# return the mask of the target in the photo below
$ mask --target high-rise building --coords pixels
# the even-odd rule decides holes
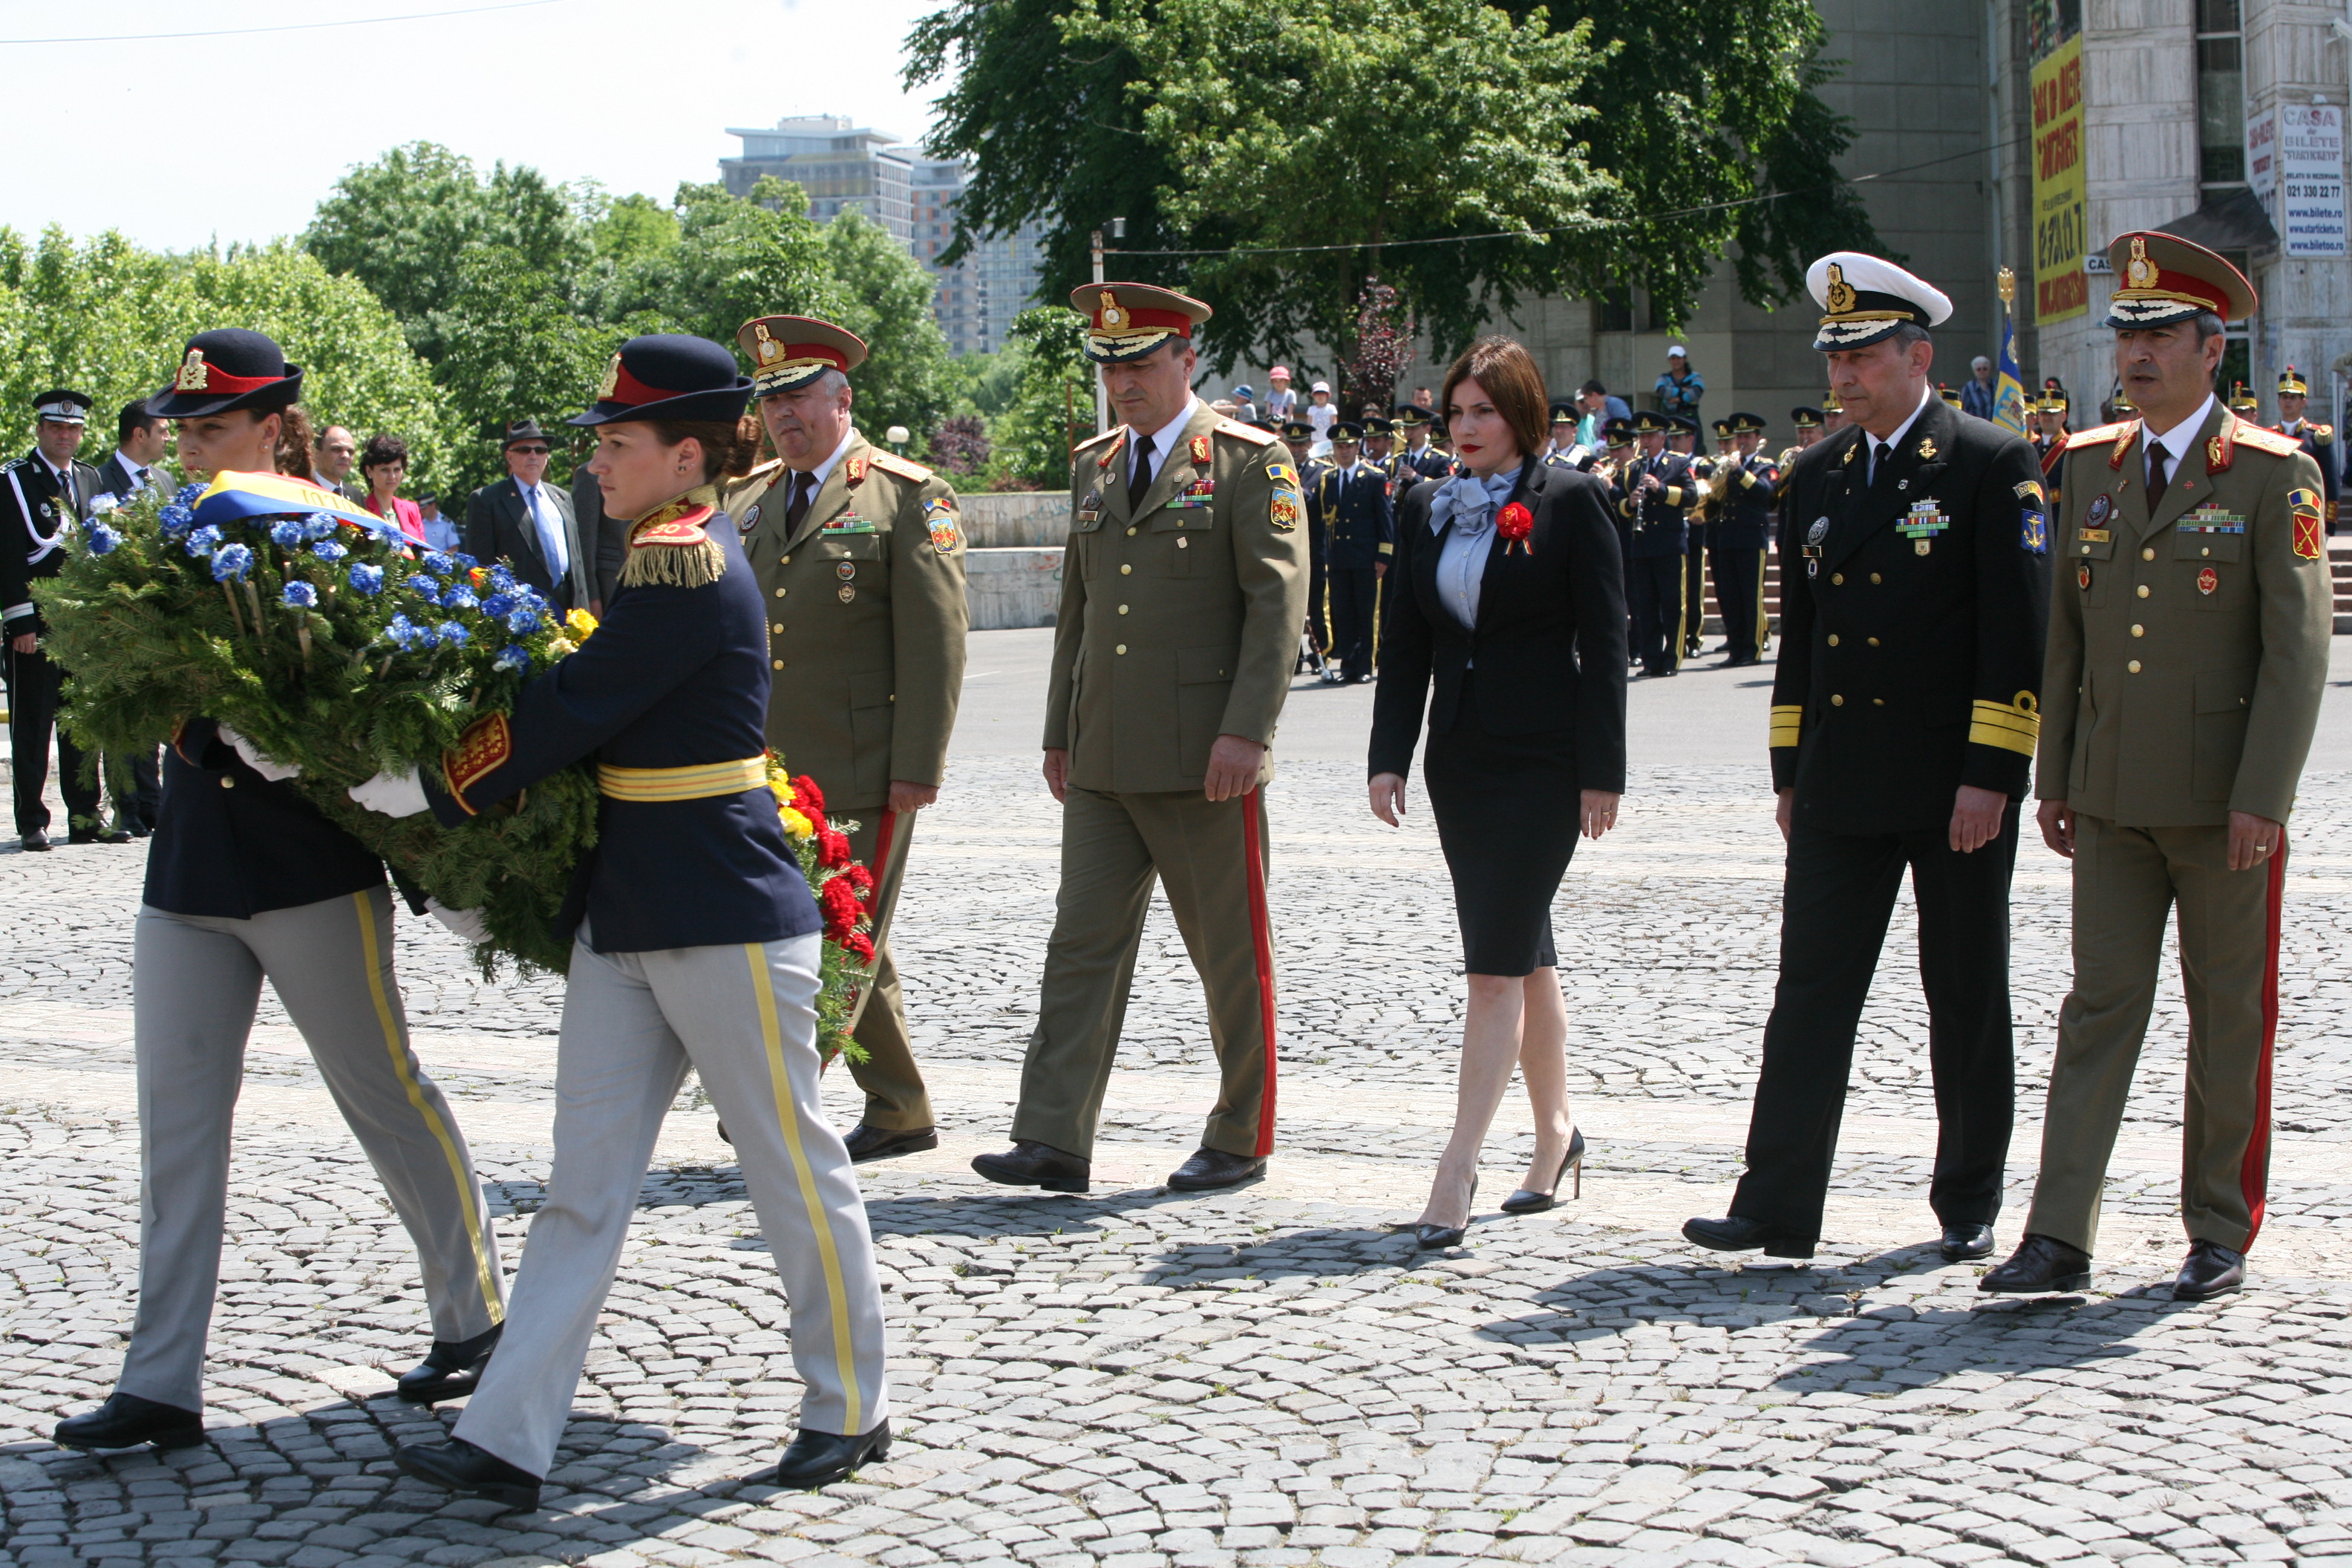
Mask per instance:
[[[912,163],[902,137],[858,125],[844,115],[785,116],[772,128],[728,130],[743,142],[740,157],[720,159],[721,178],[731,195],[748,195],[761,177],[770,174],[802,186],[810,197],[810,215],[822,223],[854,206],[885,227],[904,245],[913,238]]]

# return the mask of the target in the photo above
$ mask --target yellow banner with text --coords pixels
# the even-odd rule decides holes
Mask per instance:
[[[2078,34],[2031,68],[2035,305],[2036,322],[2062,320],[2087,310],[2088,283],[2084,268],[2085,250],[2085,174],[2083,105],[2082,39]]]

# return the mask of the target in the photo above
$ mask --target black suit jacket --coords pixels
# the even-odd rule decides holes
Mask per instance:
[[[40,631],[39,618],[31,602],[30,583],[58,575],[67,557],[61,542],[53,547],[43,544],[88,513],[89,503],[101,490],[97,468],[75,459],[68,469],[73,494],[62,508],[58,482],[37,450],[0,467],[0,617],[5,617],[5,636]]]
[[[118,449],[99,466],[98,493],[111,495],[126,503],[138,490],[134,468],[121,456]],[[164,477],[152,465],[149,470],[149,485],[164,482]]]
[[[1393,537],[1392,481],[1381,468],[1360,458],[1349,480],[1343,481],[1342,469],[1327,464],[1306,496],[1310,526],[1324,531],[1326,563],[1330,570],[1369,570],[1390,560]]]
[[[2024,439],[1931,398],[1872,485],[1865,482],[1864,431],[1848,426],[1807,448],[1796,458],[1785,501],[1780,558],[1782,642],[1773,689],[1770,742],[1774,787],[1795,789],[1794,810],[1835,831],[1879,833],[1935,829],[1948,823],[1962,784],[2023,797],[2035,742],[2050,590],[2049,525],[2039,466]]]
[[[1393,577],[1401,575],[1411,590],[1395,595],[1383,637],[1370,754],[1370,773],[1407,774],[1427,703],[1430,731],[1450,732],[1459,721],[1464,674],[1475,659],[1479,724],[1488,735],[1563,732],[1571,738],[1580,788],[1622,793],[1624,787],[1627,622],[1622,562],[1606,486],[1591,474],[1530,461],[1522,468],[1512,499],[1530,507],[1534,526],[1522,550],[1496,540],[1483,571],[1476,627],[1462,626],[1438,592],[1438,558],[1453,526],[1433,534],[1428,511],[1439,480],[1417,484],[1401,504]]]
[[[560,488],[542,482],[541,490],[556,506],[565,535],[569,562],[562,581],[555,580],[517,483],[509,477],[475,490],[469,498],[462,533],[465,552],[485,563],[500,558],[509,561],[516,575],[564,608],[585,608],[593,593],[593,563],[584,560],[571,497]]]

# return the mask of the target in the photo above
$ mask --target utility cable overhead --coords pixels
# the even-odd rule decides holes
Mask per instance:
[[[46,37],[0,38],[0,47],[26,47],[93,44],[115,44],[140,41],[183,40],[316,30],[475,16],[561,4],[563,0],[507,0],[503,3],[394,16],[250,26],[214,28],[173,32]]]

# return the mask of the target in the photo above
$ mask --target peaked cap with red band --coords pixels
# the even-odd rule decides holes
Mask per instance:
[[[802,316],[776,315],[758,318],[745,323],[735,335],[739,348],[753,367],[754,396],[763,396],[807,385],[830,369],[846,373],[865,363],[868,346],[854,333],[825,321]]]
[[[2226,322],[2243,320],[2256,309],[2258,295],[2243,275],[2225,258],[2201,246],[2158,231],[2133,231],[2118,236],[2106,249],[2116,284],[2104,326],[2119,331],[2176,324],[2210,311]]]
[[[1171,336],[1190,340],[1194,328],[1211,318],[1213,309],[1198,300],[1156,286],[1125,282],[1080,285],[1070,295],[1071,308],[1088,319],[1085,350],[1088,358],[1101,364],[1137,359],[1155,350]]]
[[[722,345],[699,337],[676,334],[655,334],[632,338],[614,354],[593,408],[568,420],[572,426],[592,426],[633,420],[734,423],[740,419],[751,394],[752,381],[740,374],[732,353]]]
[[[249,407],[264,414],[283,410],[299,399],[303,373],[300,367],[287,363],[278,344],[260,332],[244,329],[223,329],[198,334],[187,341],[173,381],[148,401],[148,412],[156,418],[184,419]]]

